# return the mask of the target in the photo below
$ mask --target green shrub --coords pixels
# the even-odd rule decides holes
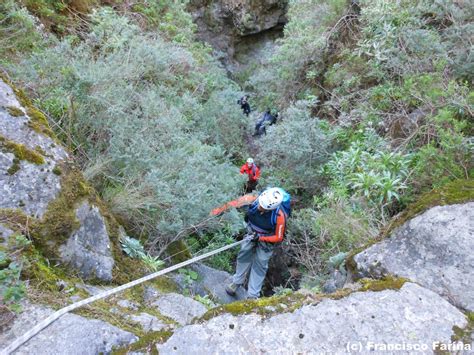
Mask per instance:
[[[281,123],[267,129],[267,134],[259,139],[258,144],[260,148],[258,159],[266,162],[264,174],[266,183],[280,185],[291,191],[305,191],[312,194],[322,186],[318,182],[322,165],[327,162],[331,151],[331,137],[327,130],[327,126],[316,118],[311,117],[310,111],[307,107],[307,102],[300,101],[283,112]]]
[[[210,210],[236,196],[240,188],[240,176],[227,157],[243,149],[244,122],[234,102],[239,96],[236,86],[232,83],[203,46],[177,45],[156,34],[144,32],[127,18],[116,14],[110,9],[101,9],[92,15],[90,33],[82,33],[82,43],[72,37],[64,38],[52,47],[33,55],[12,70],[17,76],[30,83],[39,96],[37,102],[48,112],[59,127],[64,140],[82,153],[83,160],[90,168],[87,175],[136,236],[161,240],[157,246],[165,246],[174,235],[183,230],[194,231],[190,226],[199,225],[201,230],[212,230],[221,226],[220,220],[207,218]]]
[[[29,52],[35,49],[42,41],[41,35],[36,31],[36,27],[39,25],[33,16],[25,9],[20,6],[13,0],[5,0],[0,3],[0,64],[9,57],[22,52]]]
[[[327,201],[326,205],[318,210],[310,209],[303,209],[295,212],[289,221],[287,239],[289,251],[303,268],[307,278],[320,277],[328,272],[328,262],[330,257],[341,252],[347,252],[362,245],[378,234],[378,228],[368,213],[361,211],[355,212],[345,198],[336,198]]]
[[[28,262],[27,258],[23,256],[23,251],[30,246],[31,243],[28,239],[21,235],[14,234],[9,237],[6,251],[0,250],[0,301],[9,311],[18,312],[21,310],[20,301],[26,296],[26,288],[25,284],[20,277],[24,264]]]

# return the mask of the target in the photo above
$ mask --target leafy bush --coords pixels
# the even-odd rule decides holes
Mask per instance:
[[[350,190],[353,195],[364,197],[371,206],[376,207],[388,205],[395,200],[399,200],[401,191],[406,188],[406,181],[410,171],[409,167],[411,159],[411,155],[391,152],[387,144],[371,129],[367,129],[363,138],[352,143],[348,150],[339,151],[334,154],[332,160],[326,165],[325,170],[328,175],[333,179],[333,184],[338,184]]]
[[[141,244],[139,240],[125,236],[120,239],[121,246],[123,251],[130,257],[140,259],[151,272],[156,272],[164,266],[164,261],[160,260],[158,256],[153,256],[145,252],[143,245]]]
[[[27,260],[22,254],[23,250],[28,247],[31,243],[28,239],[21,235],[13,235],[9,237],[8,247],[6,251],[0,251],[0,304],[4,305],[9,311],[18,312],[21,310],[20,302],[24,297],[26,293],[25,283],[20,278],[23,267]]]
[[[122,249],[129,257],[134,258],[138,258],[146,254],[142,245],[139,240],[125,236],[123,237],[122,237],[120,241],[122,248]]]
[[[225,73],[210,56],[203,46],[183,46],[168,42],[159,35],[144,32],[126,17],[119,16],[109,9],[101,9],[92,15],[90,32],[82,34],[82,42],[73,37],[65,38],[52,47],[35,54],[15,68],[14,72],[33,87],[39,96],[38,102],[60,128],[60,137],[81,153],[83,165],[89,167],[87,174],[112,207],[129,224],[129,228],[136,236],[146,235],[164,248],[181,230],[195,231],[191,226],[199,225],[201,231],[221,227],[220,220],[207,218],[211,209],[235,196],[240,189],[240,178],[237,170],[229,161],[228,156],[241,150],[245,125],[234,102],[239,93],[235,85],[225,77]]]
[[[36,29],[39,25],[33,16],[25,9],[21,7],[13,0],[5,0],[0,3],[0,65],[9,56],[19,52],[28,52],[36,48],[43,39]]]
[[[266,179],[267,183],[284,186],[289,191],[305,191],[312,194],[319,188],[318,181],[322,165],[327,162],[331,151],[331,137],[325,124],[316,118],[312,118],[306,102],[300,101],[283,112],[281,124],[270,127],[267,131],[267,135],[259,139],[258,143],[260,150],[258,157],[260,161],[266,161],[266,175],[271,177]]]
[[[343,198],[328,199],[326,205],[316,211],[310,208],[298,210],[289,221],[287,239],[289,251],[303,268],[309,277],[321,276],[328,271],[327,264],[330,257],[341,252],[347,252],[362,245],[369,240],[377,235],[379,229],[367,212],[360,210],[355,212],[351,205]]]

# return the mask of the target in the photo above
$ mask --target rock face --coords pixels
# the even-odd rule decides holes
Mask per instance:
[[[436,292],[457,306],[470,311],[474,311],[474,253],[474,202],[464,204],[434,207],[409,221],[395,231],[390,237],[354,256],[357,276],[379,278],[387,274],[391,274],[409,279]]]
[[[114,261],[111,251],[110,240],[106,228],[106,224],[97,207],[92,207],[85,201],[76,211],[76,215],[81,225],[79,229],[73,233],[66,243],[60,249],[62,259],[81,273],[81,276],[88,278],[93,277],[108,281],[112,280],[112,269],[114,265]]]
[[[159,331],[163,329],[168,327],[168,324],[161,322],[158,318],[151,315],[143,312],[137,315],[133,315],[129,316],[129,319],[141,325],[142,329],[146,332],[155,331]]]
[[[74,314],[66,314],[56,321],[50,326],[31,339],[17,350],[14,354],[30,354],[35,355],[52,354],[76,354],[80,355],[106,353],[110,353],[113,347],[117,347],[129,344],[137,340],[136,336],[100,320],[90,320]],[[24,332],[30,329],[36,324],[47,317],[53,312],[51,309],[35,305],[28,304],[24,306],[24,311],[15,321],[11,328],[6,332],[0,334],[0,344],[8,345],[17,337],[21,336]]]
[[[346,353],[350,350],[365,353],[375,350],[384,351],[378,347],[388,344],[403,344],[421,346],[424,353],[431,353],[434,342],[450,343],[453,332],[452,326],[465,327],[467,323],[465,316],[457,309],[435,293],[412,283],[406,283],[400,290],[387,290],[379,292],[357,292],[339,300],[325,299],[316,305],[304,306],[292,313],[280,314],[266,319],[256,314],[237,316],[227,314],[216,317],[202,324],[191,325],[178,329],[166,343],[157,347],[160,353],[186,354],[199,353],[203,348],[208,353],[225,353],[229,354],[246,353]]]
[[[26,114],[26,109],[19,103],[13,90],[0,79],[0,208],[20,209],[25,213],[33,217],[41,218],[45,213],[47,205],[56,197],[60,190],[60,177],[52,172],[58,161],[68,158],[68,154],[49,137],[37,132],[32,128],[33,118]],[[26,155],[25,151],[34,157],[35,161],[24,159],[20,160],[19,155]]]
[[[18,226],[16,221],[11,222],[5,215],[18,214],[24,215],[30,226],[40,224],[44,219],[56,223],[57,217],[48,216],[50,206],[59,198],[64,187],[62,166],[70,163],[70,158],[67,152],[55,139],[44,116],[30,104],[24,96],[0,79],[0,243],[5,243],[11,234],[22,231],[25,226]],[[77,269],[83,277],[111,281],[114,263],[109,236],[105,222],[98,208],[87,202],[88,197],[86,194],[76,201],[70,201],[60,206],[69,205],[77,218],[79,229],[66,231],[63,227],[59,240],[52,240],[54,233],[49,233],[43,226],[36,230],[42,230],[40,239],[53,250],[50,254],[61,258],[61,261]],[[55,212],[66,214],[70,211],[63,210]],[[35,228],[26,228],[31,231]]]
[[[228,62],[233,60],[235,47],[246,37],[264,32],[274,28],[281,28],[286,22],[287,0],[269,0],[259,1],[255,0],[245,1],[215,0],[192,0],[189,6],[190,11],[198,28],[198,35],[200,39],[212,45],[217,51],[222,53],[222,57]]]
[[[207,308],[202,304],[190,298],[174,293],[171,293],[162,295],[156,300],[151,303],[151,306],[155,307],[161,314],[174,320],[181,325],[189,324],[194,318],[202,316],[203,314],[207,312]]]

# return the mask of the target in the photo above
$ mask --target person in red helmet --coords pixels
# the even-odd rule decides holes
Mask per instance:
[[[257,183],[258,185],[258,180],[260,177],[260,171],[259,167],[255,164],[253,159],[252,158],[248,158],[246,163],[242,166],[240,170],[240,174],[247,174],[248,176],[248,180],[246,184],[245,185],[245,193],[249,193],[256,189]]]

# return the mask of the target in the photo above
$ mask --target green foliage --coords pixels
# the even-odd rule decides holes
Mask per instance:
[[[185,285],[185,289],[189,288],[193,283],[199,279],[199,274],[193,270],[185,268],[182,268],[178,270],[178,273],[182,275],[183,279],[183,284]],[[189,292],[188,290],[185,291]]]
[[[162,33],[167,38],[179,43],[190,43],[194,38],[194,33],[196,25],[193,23],[191,15],[186,10],[187,1],[175,1],[171,2],[167,1],[161,1],[139,0],[134,3],[131,7],[131,11],[141,14],[146,18],[147,25],[152,28],[156,29]]]
[[[142,244],[141,244],[139,240],[127,236],[123,236],[120,241],[122,248],[122,249],[129,257],[134,258],[138,258],[145,254],[145,252]]]
[[[198,295],[194,296],[194,298],[195,300],[201,303],[207,307],[207,309],[210,309],[214,307],[215,306],[214,301],[213,303],[211,299],[209,299],[208,295],[203,296]]]
[[[20,278],[24,263],[28,261],[22,256],[22,251],[32,243],[22,235],[15,234],[9,237],[7,251],[0,251],[0,302],[12,311],[17,312],[21,311],[20,302],[25,296],[26,288],[24,283]]]
[[[409,167],[411,159],[411,155],[391,152],[385,142],[372,129],[366,129],[363,139],[354,141],[347,150],[336,152],[330,162],[324,167],[327,174],[332,180],[332,184],[339,185],[346,188],[355,196],[362,196],[373,206],[380,206],[387,205],[396,200],[400,200],[400,194],[406,187],[405,182],[410,171]]]
[[[463,132],[468,124],[464,121],[460,121],[455,118],[455,113],[449,109],[441,109],[436,116],[428,119],[427,126],[429,129],[428,134],[434,136],[429,141],[418,150],[414,156],[415,166],[412,181],[413,185],[419,190],[423,191],[431,187],[439,187],[452,180],[472,177],[474,166],[472,160],[474,149],[472,138],[465,137]]]
[[[466,59],[468,50],[465,46],[467,40],[474,32],[474,27],[469,23],[469,19],[472,14],[460,4],[451,0],[445,0],[438,2],[420,1],[395,1],[379,0],[375,1],[363,0],[361,6],[362,39],[358,43],[358,53],[369,58],[375,69],[379,68],[393,75],[403,75],[437,70],[439,66],[448,66],[455,70],[460,76],[472,75],[472,64],[462,64],[460,58]],[[449,30],[444,30],[447,26]]]
[[[291,251],[304,269],[307,278],[315,278],[319,280],[328,270],[328,260],[334,255],[341,252],[347,252],[363,244],[376,236],[378,230],[371,217],[362,210],[355,211],[351,205],[343,198],[328,198],[325,204],[318,211],[309,208],[296,211],[289,221],[288,227],[287,240]]]
[[[141,261],[144,263],[148,270],[152,272],[156,272],[163,268],[164,264],[165,265],[164,261],[160,260],[158,256],[152,256],[149,254],[145,254],[141,256]]]
[[[42,41],[41,35],[36,31],[37,23],[35,19],[27,10],[23,8],[13,0],[5,0],[0,3],[0,65],[9,56],[19,52],[28,52],[34,50]]]
[[[202,254],[209,251],[214,250],[235,241],[233,237],[235,235],[241,230],[239,229],[233,230],[231,225],[228,225],[213,234],[205,234],[200,236],[196,235],[192,235],[187,240],[189,246],[194,255]],[[205,261],[212,267],[232,273],[234,268],[234,262],[238,252],[238,249],[232,249],[213,256]]]
[[[164,261],[160,260],[158,256],[153,256],[145,252],[143,245],[141,244],[139,240],[127,236],[123,236],[120,240],[121,245],[123,250],[129,257],[139,259],[143,262],[147,269],[152,272],[155,272],[161,269],[165,265]]]
[[[316,118],[312,118],[306,102],[300,101],[284,111],[282,115],[284,122],[268,129],[267,135],[259,139],[258,144],[260,148],[258,159],[266,162],[266,174],[271,177],[265,182],[275,184],[280,184],[290,191],[302,190],[314,193],[317,189],[321,166],[329,159],[331,147],[331,136],[327,133],[326,126]]]
[[[214,230],[221,225],[216,219],[209,219],[207,223],[201,224],[212,208],[234,197],[240,188],[238,170],[230,164],[227,155],[242,150],[244,127],[240,112],[232,104],[239,93],[203,46],[177,46],[156,34],[142,32],[136,24],[108,9],[102,9],[91,15],[90,33],[83,33],[83,42],[71,37],[65,38],[52,47],[38,53],[11,70],[35,87],[39,97],[37,101],[61,129],[59,137],[83,154],[89,168],[87,174],[95,183],[96,187],[134,234],[143,237],[151,234],[159,239],[159,246],[165,246],[173,235],[194,225],[200,225],[200,230]]]

